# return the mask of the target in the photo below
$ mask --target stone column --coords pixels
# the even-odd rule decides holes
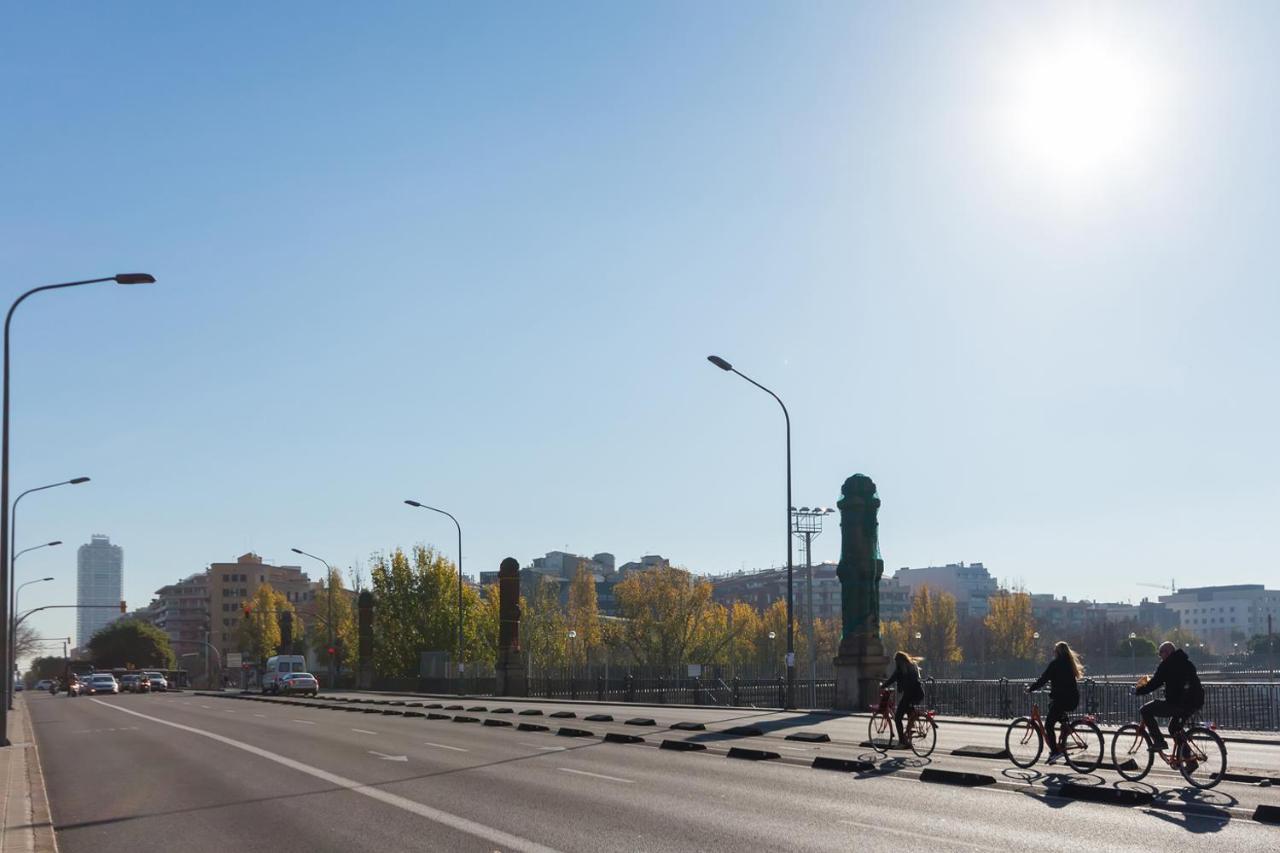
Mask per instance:
[[[887,662],[880,636],[879,609],[879,581],[885,568],[878,549],[878,511],[880,503],[874,482],[864,475],[858,474],[847,479],[842,488],[842,497],[837,503],[841,516],[841,556],[837,571],[841,584],[842,620],[842,638],[837,657],[833,661],[836,674],[835,709],[864,711],[876,702],[879,682],[886,676]]]
[[[520,592],[519,562],[509,557],[501,561],[499,573],[500,625],[496,672],[496,695],[522,697],[528,695],[525,659],[519,640],[519,624],[521,616],[519,604]]]

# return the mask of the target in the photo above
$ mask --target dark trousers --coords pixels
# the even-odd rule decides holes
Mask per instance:
[[[1162,699],[1149,702],[1143,705],[1140,712],[1147,731],[1154,745],[1163,748],[1166,744],[1162,733],[1159,728],[1157,717],[1170,716],[1169,732],[1171,736],[1183,726],[1186,717],[1193,712],[1180,703],[1176,703]]]
[[[899,743],[905,743],[903,725],[903,721],[907,714],[920,700],[916,698],[910,698],[905,694],[900,696],[895,712],[894,719],[897,735]]]
[[[1051,697],[1045,728],[1050,753],[1059,751],[1059,740],[1056,734],[1056,728],[1059,723],[1065,724],[1068,712],[1075,710],[1079,703],[1079,696],[1073,697]]]

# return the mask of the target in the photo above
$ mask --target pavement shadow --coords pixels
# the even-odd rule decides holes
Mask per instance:
[[[714,725],[744,720],[753,720],[749,727],[760,730],[761,736],[807,726],[830,720],[831,716],[827,714],[805,713],[782,719],[758,719],[762,716],[770,716],[778,712],[769,712],[765,714],[747,714],[714,721]],[[720,731],[707,731],[688,738],[693,741],[704,742],[748,738],[753,736]]]
[[[1171,811],[1148,809],[1147,813],[1160,820],[1175,826],[1193,834],[1208,834],[1220,832],[1231,821],[1231,815],[1225,811],[1219,815],[1200,812],[1180,811]]]

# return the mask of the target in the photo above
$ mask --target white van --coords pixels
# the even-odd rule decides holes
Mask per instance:
[[[261,682],[262,694],[270,693],[275,694],[279,693],[279,679],[281,675],[296,672],[307,672],[305,656],[300,655],[281,655],[268,658]]]

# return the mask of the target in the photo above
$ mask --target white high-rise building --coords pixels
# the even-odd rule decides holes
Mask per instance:
[[[120,546],[111,544],[108,536],[96,534],[91,537],[91,542],[79,547],[77,558],[77,614],[76,642],[80,648],[84,648],[95,632],[119,617],[119,604],[122,599],[123,551]]]

